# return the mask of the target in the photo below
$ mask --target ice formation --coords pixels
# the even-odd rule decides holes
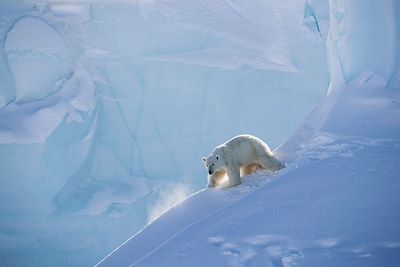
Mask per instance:
[[[399,84],[399,3],[395,0],[379,3],[375,1],[329,1],[315,0],[265,1],[257,0],[250,3],[234,0],[212,1],[153,0],[109,1],[18,1],[4,0],[0,5],[0,222],[1,256],[6,263],[67,266],[93,264],[143,226],[154,213],[162,196],[172,188],[185,188],[185,195],[204,186],[205,176],[200,158],[215,145],[239,133],[248,132],[267,140],[275,148],[293,134],[305,116],[326,96],[329,84],[331,93],[336,84],[348,82],[361,75],[389,88],[396,88]]]

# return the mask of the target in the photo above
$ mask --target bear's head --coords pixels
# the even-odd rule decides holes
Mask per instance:
[[[224,163],[219,154],[212,154],[207,157],[208,158],[203,157],[203,161],[205,166],[208,170],[209,175],[213,174],[216,170],[224,166]]]

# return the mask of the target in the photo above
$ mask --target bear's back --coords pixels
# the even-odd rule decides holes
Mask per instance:
[[[243,134],[245,135],[239,135],[234,137],[226,142],[223,146],[228,150],[232,150],[236,151],[239,150],[242,152],[248,151],[250,153],[259,152],[263,152],[268,154],[272,154],[271,150],[270,149],[266,143],[265,143],[260,139],[252,135],[248,134]]]

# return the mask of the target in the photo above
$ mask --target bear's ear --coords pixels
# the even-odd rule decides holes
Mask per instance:
[[[204,163],[206,160],[206,158],[204,157],[202,159]]]
[[[216,158],[216,160],[219,160],[219,155],[217,155]]]

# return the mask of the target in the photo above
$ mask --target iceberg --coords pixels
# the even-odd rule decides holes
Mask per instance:
[[[302,1],[254,1],[250,4],[234,0],[212,1],[151,0],[85,1],[16,1],[4,0],[0,10],[0,256],[5,265],[72,266],[85,266],[94,264],[173,205],[205,186],[206,176],[201,160],[214,146],[237,134],[250,133],[266,140],[274,149],[287,141],[296,131],[306,116],[329,95],[329,99],[338,94],[342,85],[352,82],[374,84],[380,88],[394,89],[399,86],[398,19],[399,3],[395,0],[382,3],[356,1],[352,2],[312,0]],[[304,138],[311,138],[328,119],[326,114],[309,121],[309,132],[303,131]],[[389,100],[370,100],[371,105],[391,104]],[[324,105],[324,109],[332,111],[334,101],[330,99],[331,105]],[[395,125],[388,137],[392,138],[397,129]],[[365,23],[365,17],[374,18]],[[353,123],[349,119],[346,128]]]

